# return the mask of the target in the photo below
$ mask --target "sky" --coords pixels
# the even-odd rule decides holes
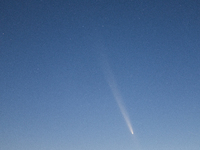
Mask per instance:
[[[28,0],[24,1],[8,0],[1,0],[0,5],[0,150],[112,150],[200,150],[200,39],[200,0],[161,0],[119,0],[115,1],[99,0]]]

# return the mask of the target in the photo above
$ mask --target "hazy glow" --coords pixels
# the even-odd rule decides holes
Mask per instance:
[[[120,110],[131,133],[132,134],[134,134],[132,126],[130,121],[129,116],[123,103],[123,100],[119,90],[118,89],[117,84],[114,78],[114,75],[113,75],[108,63],[106,62],[108,61],[104,61],[103,69],[104,69],[105,76],[109,85],[113,95],[118,105]]]

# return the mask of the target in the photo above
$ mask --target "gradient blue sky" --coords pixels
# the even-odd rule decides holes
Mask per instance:
[[[1,0],[0,5],[0,150],[7,150],[200,150],[200,1],[196,0],[131,0],[110,1],[106,0],[27,0],[23,1],[9,0]],[[131,134],[117,104],[104,72],[102,55],[104,55],[114,77],[134,130],[135,135]]]

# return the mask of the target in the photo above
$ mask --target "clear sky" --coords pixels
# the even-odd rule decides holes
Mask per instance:
[[[23,1],[9,0],[1,0],[0,5],[0,150],[7,150],[200,150],[200,1],[196,0],[84,0],[27,0]],[[130,128],[134,131],[132,135]]]

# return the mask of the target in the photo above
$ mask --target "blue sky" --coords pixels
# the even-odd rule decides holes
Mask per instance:
[[[129,0],[109,1],[100,0],[92,1],[87,0],[55,1],[40,0],[19,2],[10,0],[0,2],[0,121],[0,149],[5,150],[90,150],[178,150],[200,150],[200,144],[200,57],[200,2],[187,0],[145,1],[133,1]],[[134,131],[132,136],[125,119],[129,115],[129,120]],[[119,107],[123,105],[123,110]],[[126,112],[124,116],[122,111]]]

